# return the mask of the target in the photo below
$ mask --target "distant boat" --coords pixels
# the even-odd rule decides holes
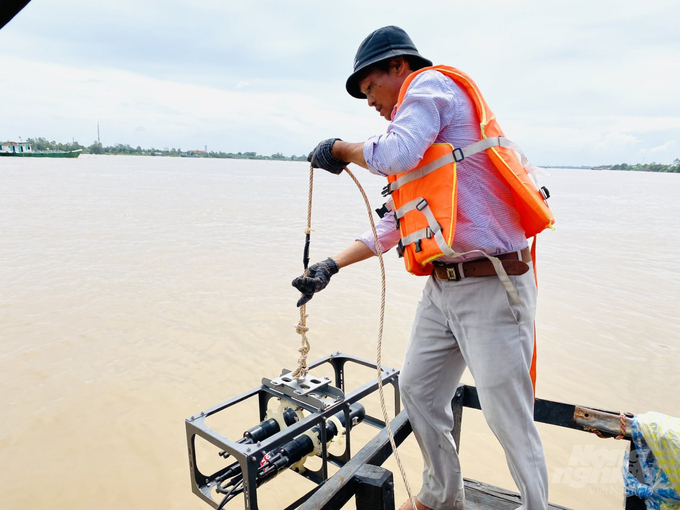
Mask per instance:
[[[81,154],[82,149],[67,151],[34,151],[30,144],[23,142],[8,142],[8,143],[0,145],[0,156],[21,157],[40,157],[63,158],[76,158]]]

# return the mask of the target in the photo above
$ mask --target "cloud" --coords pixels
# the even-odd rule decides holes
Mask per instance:
[[[656,153],[665,152],[669,149],[677,145],[677,143],[675,140],[671,140],[666,142],[661,145],[654,147],[650,149],[643,149],[643,152],[652,153]]]
[[[266,154],[277,152],[302,153],[315,145],[322,133],[366,137],[355,128],[363,124],[361,120],[327,103],[301,93],[255,92],[246,88],[232,90],[161,80],[125,71],[108,69],[86,70],[60,65],[6,58],[4,63],[16,69],[12,76],[3,78],[3,89],[8,97],[31,97],[31,101],[11,101],[3,110],[4,127],[15,126],[20,132],[0,134],[6,138],[45,136],[56,139],[73,136],[87,144],[96,137],[96,123],[100,122],[103,144],[123,143],[146,146],[209,146],[215,150],[234,151],[254,150]],[[40,118],[48,133],[32,127],[33,119]],[[96,76],[96,82],[86,80],[87,76]]]
[[[509,137],[518,140],[535,161],[556,164],[602,164],[635,157],[680,137],[680,95],[675,91],[680,80],[680,33],[676,25],[680,10],[677,0],[658,0],[644,5],[632,0],[594,2],[579,0],[563,4],[536,1],[467,3],[435,0],[419,11],[407,0],[392,1],[387,11],[383,4],[348,0],[340,10],[337,5],[309,0],[233,2],[210,0],[197,4],[188,0],[95,2],[65,0],[58,2],[32,2],[0,34],[0,58],[12,64],[12,72],[0,75],[4,94],[25,107],[22,116],[18,105],[3,113],[5,136],[21,132],[67,139],[82,132],[89,136],[98,118],[105,123],[107,136],[124,143],[138,144],[212,146],[216,148],[291,153],[307,152],[322,137],[339,136],[356,142],[385,129],[386,124],[364,105],[348,96],[343,88],[359,42],[379,25],[396,24],[407,30],[422,53],[437,62],[462,68],[476,80]],[[655,152],[672,162],[675,146]],[[48,73],[55,86],[48,86],[42,73]],[[142,124],[147,132],[130,135]],[[457,20],[455,32],[451,30],[451,19]]]
[[[629,147],[640,142],[635,136],[625,133],[613,132],[615,133],[607,133],[602,140],[596,143],[596,147],[601,150],[621,149]]]

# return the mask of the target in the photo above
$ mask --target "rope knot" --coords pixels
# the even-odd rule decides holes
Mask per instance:
[[[306,326],[302,324],[298,324],[294,327],[296,328],[296,333],[300,334],[301,335],[309,331],[309,327]]]

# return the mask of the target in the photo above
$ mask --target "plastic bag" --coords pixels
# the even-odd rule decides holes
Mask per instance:
[[[631,433],[636,450],[638,465],[643,475],[645,482],[641,482],[628,470],[629,454],[625,457],[623,473],[625,491],[627,496],[635,495],[645,500],[648,510],[680,510],[680,419],[670,417],[659,413],[650,412],[645,414],[635,416],[632,420],[632,428]]]

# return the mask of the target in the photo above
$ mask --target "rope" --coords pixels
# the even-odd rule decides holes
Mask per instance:
[[[297,333],[301,335],[301,346],[298,350],[300,354],[297,369],[293,372],[292,377],[298,380],[304,379],[308,375],[307,357],[311,347],[306,334],[309,329],[306,324],[306,320],[308,316],[306,312],[306,303],[299,307],[300,313],[299,323],[295,327]],[[311,227],[312,209],[313,185],[313,168],[310,164],[307,216],[307,225],[305,231],[306,238],[304,259],[304,275],[308,276],[308,255],[310,236],[312,231]]]
[[[585,430],[590,432],[594,434],[598,437],[602,439],[607,439],[611,436],[607,436],[605,435],[597,429],[596,428],[588,427],[584,427]]]
[[[626,416],[632,417],[632,414],[621,411],[619,415],[620,423],[620,434],[613,438],[620,441],[625,438],[627,430],[626,423]],[[584,427],[585,430],[594,433],[598,437],[603,439],[607,439],[613,437],[604,434],[599,430],[595,428],[591,427]]]
[[[364,200],[375,242],[376,250],[379,261],[381,274],[381,302],[377,344],[377,358],[376,362],[378,386],[381,408],[391,446],[407,492],[414,510],[418,509],[408,481],[406,473],[399,456],[385,403],[382,379],[383,372],[381,367],[382,351],[382,343],[386,297],[386,278],[382,250],[373,218],[370,203],[364,189],[351,171],[346,166],[345,170],[357,186]],[[301,346],[299,350],[298,368],[293,372],[292,377],[299,380],[305,378],[308,372],[307,361],[307,356],[310,350],[310,344],[305,333],[310,329],[306,326],[306,320],[308,316],[306,312],[306,303],[300,307],[300,321],[295,327],[297,333],[301,335]],[[313,191],[313,168],[310,164],[309,189],[307,219],[305,257],[304,255],[305,265],[304,275],[308,274],[307,264],[308,258],[309,237],[311,233],[312,199]]]
[[[620,434],[614,438],[617,440],[623,440],[626,434],[626,417],[624,413],[625,412],[620,412]]]
[[[299,307],[300,311],[300,318],[299,322],[295,327],[297,333],[301,335],[301,347],[297,350],[300,354],[298,361],[298,365],[295,371],[293,372],[292,377],[298,380],[301,380],[305,378],[308,372],[307,361],[307,357],[311,347],[306,334],[309,329],[306,325],[306,320],[308,316],[306,313],[306,304]]]
[[[405,470],[400,459],[386,408],[383,388],[381,363],[382,355],[382,344],[386,296],[386,280],[382,249],[377,232],[371,209],[370,203],[362,186],[352,172],[346,166],[345,170],[349,175],[357,186],[364,200],[374,238],[376,250],[379,261],[381,276],[381,301],[380,314],[377,343],[377,355],[376,362],[378,386],[381,408],[391,446],[394,453],[395,460],[400,471],[410,501],[413,507],[413,510],[417,510],[416,502],[410,487]]]

